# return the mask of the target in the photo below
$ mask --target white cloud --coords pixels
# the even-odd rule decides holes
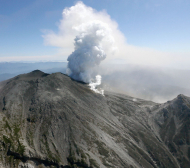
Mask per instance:
[[[53,46],[60,47],[59,54],[61,54],[65,57],[69,56],[74,50],[74,39],[77,33],[73,28],[85,23],[95,20],[98,20],[105,23],[109,25],[109,26],[112,31],[112,35],[115,40],[115,46],[117,46],[117,50],[116,50],[114,55],[111,54],[109,50],[109,46],[104,45],[104,49],[107,53],[107,57],[105,61],[109,61],[113,59],[120,59],[127,63],[136,64],[141,64],[145,65],[170,67],[179,68],[184,68],[189,69],[190,59],[190,53],[175,53],[163,52],[148,48],[139,47],[130,45],[126,42],[126,38],[122,32],[118,28],[118,24],[113,20],[111,18],[105,11],[97,11],[94,9],[85,5],[81,2],[77,2],[76,5],[69,8],[65,8],[63,11],[63,17],[61,21],[58,28],[58,33],[51,31],[46,31],[44,35],[43,34],[45,44]]]

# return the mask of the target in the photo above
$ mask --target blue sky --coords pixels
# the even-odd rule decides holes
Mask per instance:
[[[143,48],[149,48],[160,52],[185,53],[186,57],[190,57],[190,13],[190,0],[100,0],[84,0],[83,3],[99,11],[105,10],[112,20],[116,21],[119,29],[124,35],[128,44],[131,45]],[[58,28],[59,22],[62,18],[62,12],[64,8],[73,6],[78,1],[66,0],[0,0],[0,61],[22,60],[30,60],[37,61],[45,59],[46,55],[51,56],[55,55],[57,53],[58,47],[44,45],[43,32],[48,29],[58,33]]]

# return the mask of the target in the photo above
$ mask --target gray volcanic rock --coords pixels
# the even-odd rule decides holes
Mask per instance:
[[[182,168],[190,167],[190,99],[186,97],[183,95],[178,95],[178,97],[174,99],[174,100],[161,105],[155,113],[154,111],[154,116],[155,124],[158,129],[159,134],[162,140],[168,147],[171,153],[176,157]]]
[[[107,92],[103,96],[92,91],[87,84],[75,81],[69,77],[61,73],[47,74],[37,70],[30,73],[17,76],[0,84],[0,167],[24,167],[28,168],[47,167],[64,167],[103,168],[107,167],[120,168],[172,168],[189,167],[190,153],[189,138],[190,98],[180,95],[172,101],[164,104],[159,104],[152,102],[133,98],[128,96]]]

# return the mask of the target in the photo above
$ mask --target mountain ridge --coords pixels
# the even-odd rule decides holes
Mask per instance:
[[[109,92],[105,92],[105,96],[93,92],[87,84],[75,81],[69,77],[61,73],[46,74],[38,70],[27,74],[21,75],[0,83],[0,122],[1,126],[0,135],[0,145],[1,149],[0,154],[0,162],[5,167],[62,167],[128,167],[133,168],[144,167],[148,168],[167,167],[187,167],[190,158],[189,149],[189,129],[188,125],[190,112],[189,107],[190,98],[180,94],[176,99],[160,104],[124,95]],[[173,127],[178,128],[182,123],[181,128],[171,132],[173,120],[177,121]],[[178,136],[182,137],[182,144],[177,142],[181,142]],[[185,115],[180,116],[180,112]]]

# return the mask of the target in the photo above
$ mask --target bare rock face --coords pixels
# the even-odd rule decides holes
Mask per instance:
[[[108,167],[119,168],[185,168],[189,167],[190,161],[190,98],[180,95],[172,101],[163,104],[159,104],[152,102],[133,98],[128,96],[107,92],[103,96],[90,90],[87,84],[75,81],[69,77],[61,73],[47,74],[37,70],[30,73],[21,75],[6,81],[0,83],[0,167],[38,168],[43,167],[61,167],[104,168]]]
[[[174,99],[174,100],[161,105],[157,112],[155,114],[155,118],[154,116],[155,122],[155,126],[156,124],[159,131],[159,133],[160,137],[164,143],[165,143],[172,154],[178,161],[181,166],[181,168],[185,168],[190,166],[190,99],[186,97],[183,95],[178,95],[178,97]]]

